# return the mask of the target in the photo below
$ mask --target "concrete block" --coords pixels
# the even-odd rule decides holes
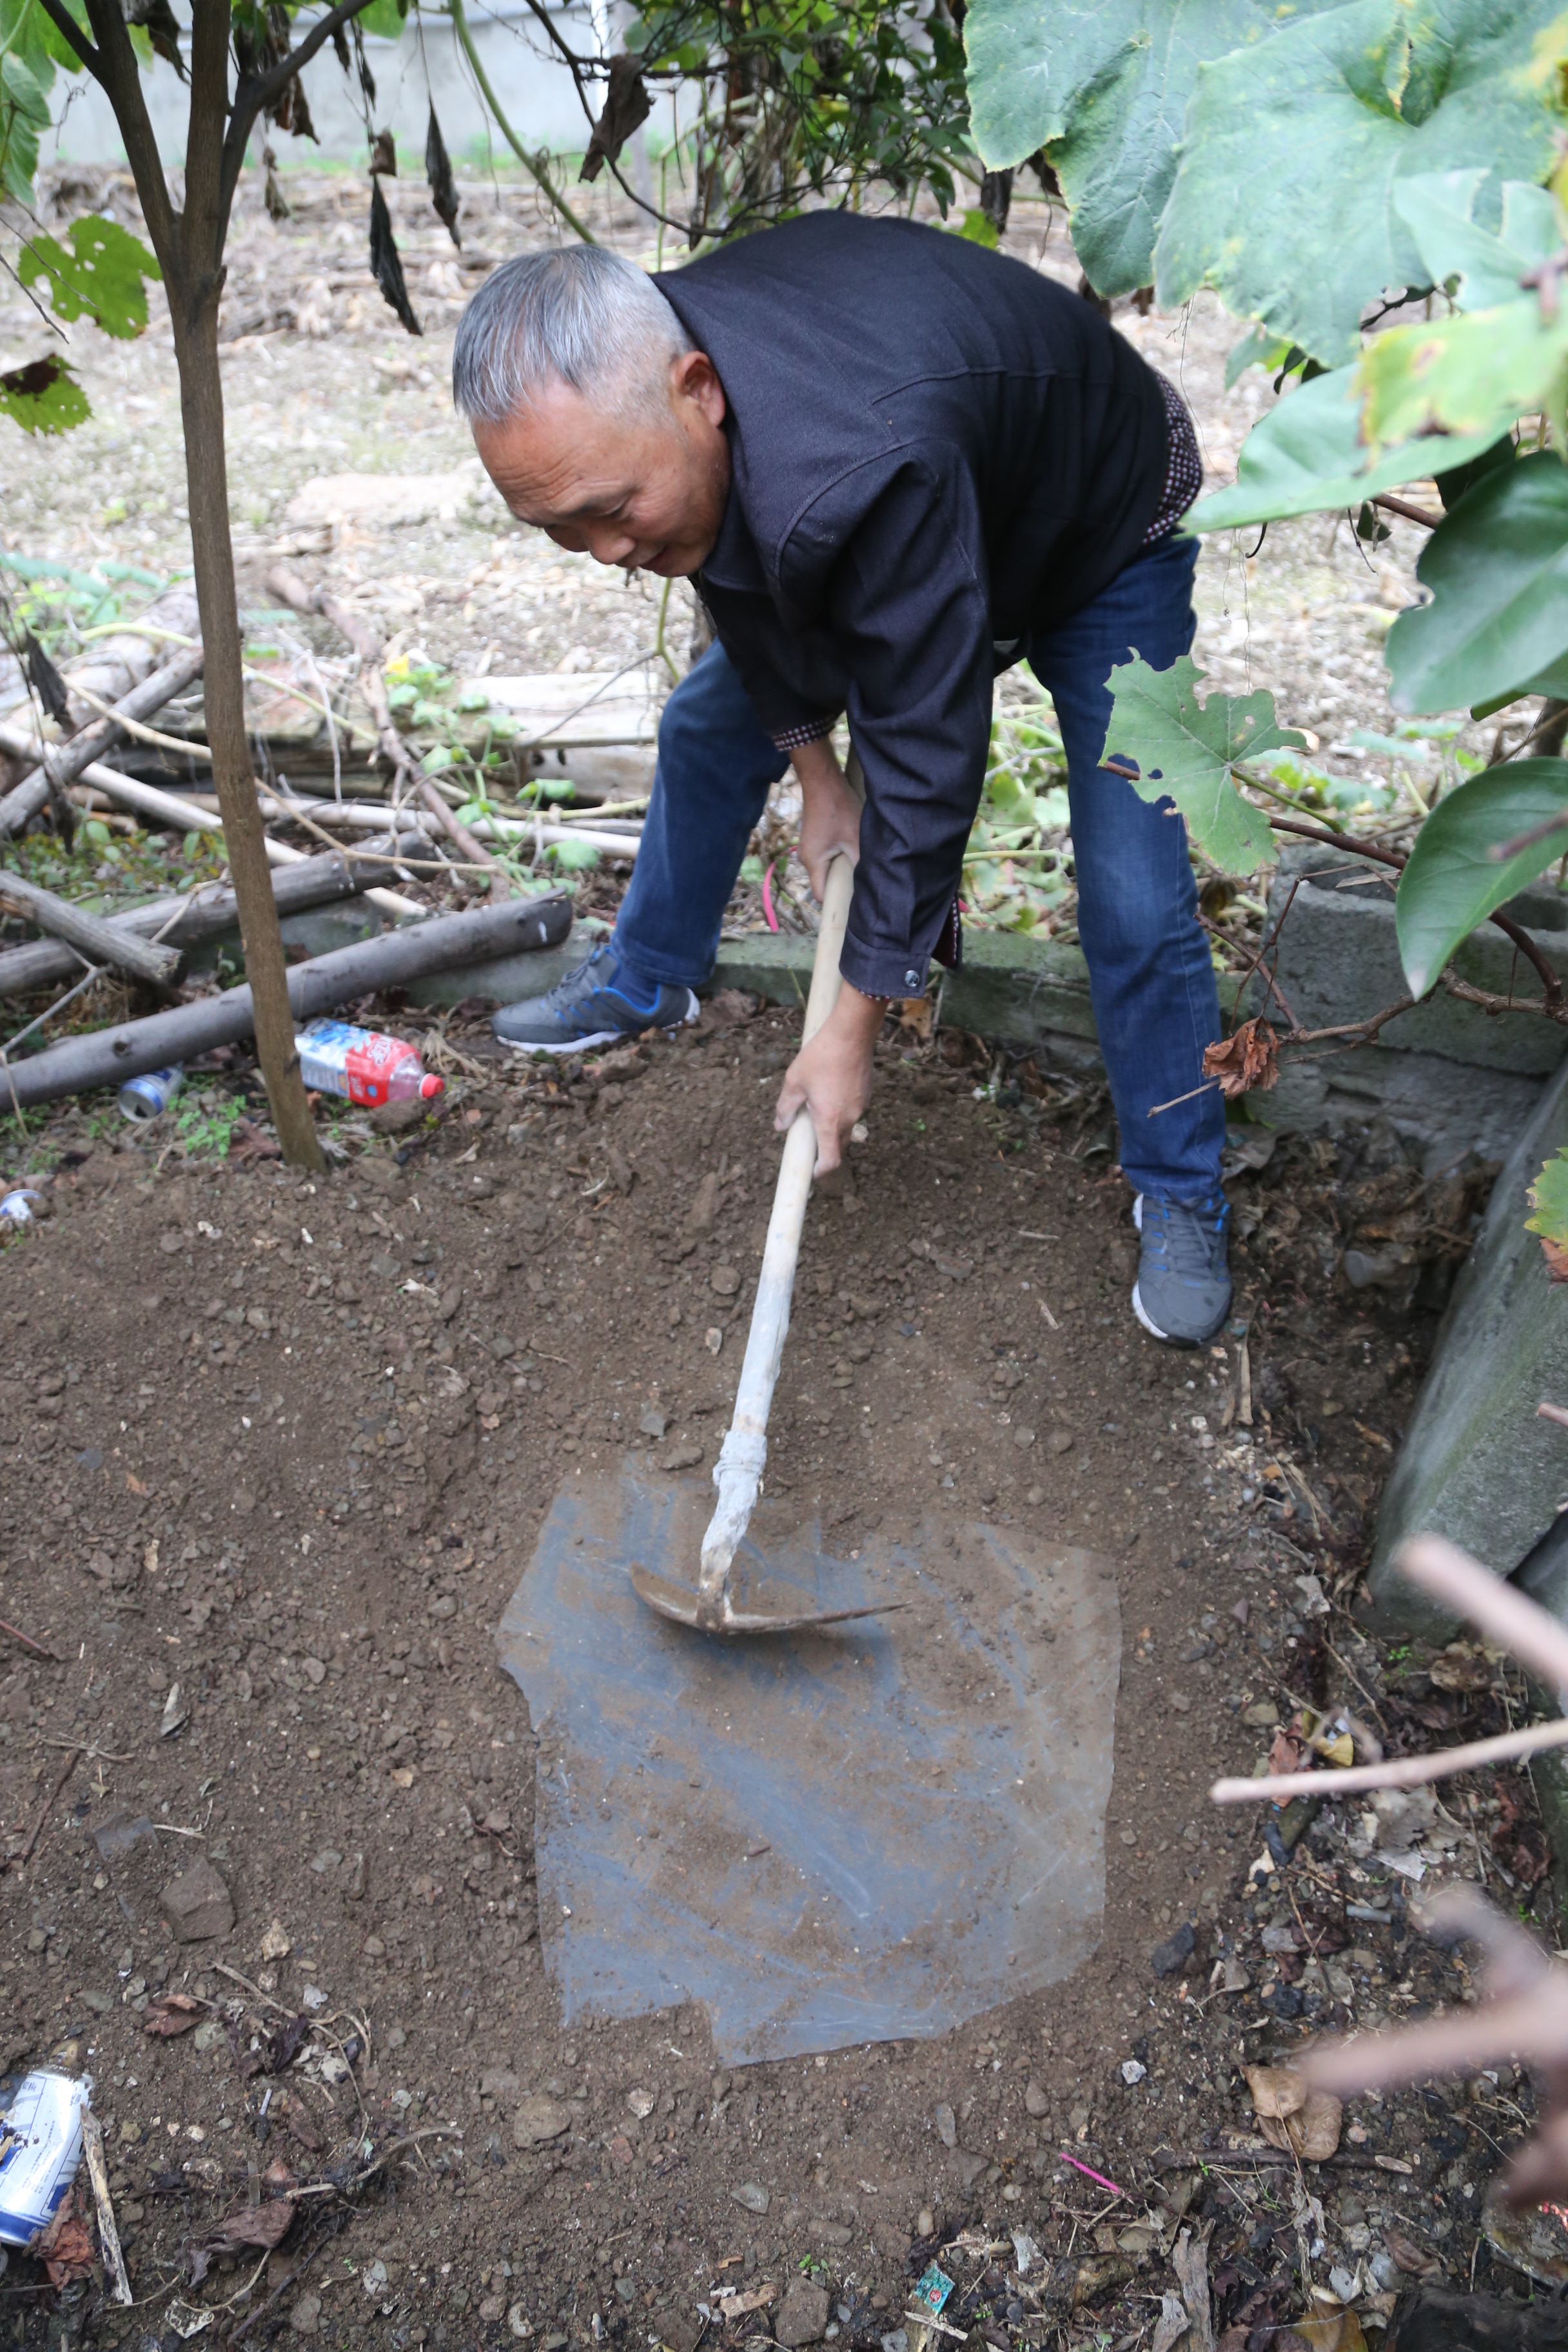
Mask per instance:
[[[1483,1226],[1457,1281],[1432,1366],[1382,1502],[1369,1580],[1382,1622],[1447,1637],[1452,1625],[1392,1571],[1392,1555],[1405,1538],[1422,1530],[1444,1534],[1503,1575],[1511,1575],[1557,1525],[1557,1506],[1568,1492],[1568,1437],[1535,1414],[1541,1399],[1568,1400],[1568,1286],[1550,1284],[1538,1237],[1524,1231],[1528,1190],[1542,1163],[1568,1138],[1568,1068],[1547,1085],[1499,1177]],[[1568,1574],[1564,1572],[1554,1605],[1568,1618]],[[1552,1561],[1539,1555],[1532,1566],[1545,1579]]]
[[[1334,1134],[1381,1116],[1415,1151],[1423,1173],[1431,1176],[1474,1154],[1485,1160],[1505,1160],[1540,1099],[1543,1080],[1514,1072],[1460,1066],[1434,1054],[1386,1052],[1374,1045],[1339,1055],[1286,1056],[1275,1089],[1248,1098],[1249,1116],[1264,1127],[1289,1132]]]
[[[450,1006],[470,998],[488,999],[501,1006],[544,993],[590,955],[599,938],[577,929],[559,949],[494,960],[430,975],[409,983],[405,992],[409,1003],[426,1007]]]
[[[965,936],[963,967],[957,974],[937,973],[942,1023],[1041,1054],[1067,1067],[1097,1069],[1100,1066],[1084,959],[1078,947],[1016,934],[973,933]],[[513,957],[432,976],[409,986],[410,1001],[426,1005],[449,1004],[478,995],[504,1004],[543,992],[587,957],[595,938],[576,933],[560,949],[543,954]],[[721,941],[710,991],[741,987],[781,1004],[805,1006],[815,944],[809,937],[763,932]]]
[[[1277,980],[1300,1025],[1315,1029],[1364,1018],[1407,993],[1397,949],[1392,885],[1347,856],[1315,847],[1285,853],[1268,897],[1269,934],[1279,923],[1293,885],[1300,882],[1279,935]],[[1496,1016],[1439,991],[1389,1024],[1373,1047],[1357,1048],[1357,1058],[1424,1053],[1499,1072],[1542,1077],[1558,1068],[1568,1051],[1568,1032],[1530,1013]],[[1489,992],[1506,995],[1511,983],[1535,990],[1539,985],[1505,935],[1489,924],[1472,933],[1455,961],[1460,976]],[[1568,898],[1548,888],[1531,888],[1508,907],[1548,955],[1561,961],[1568,948]],[[1258,981],[1249,993],[1247,1011],[1263,1011],[1265,989]],[[1270,1020],[1279,1018],[1278,1000],[1271,1000]]]

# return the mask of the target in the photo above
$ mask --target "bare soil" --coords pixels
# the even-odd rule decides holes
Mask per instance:
[[[1331,1278],[1345,1232],[1412,1180],[1389,1138],[1279,1148],[1234,1186],[1245,1224],[1236,1328],[1202,1355],[1159,1349],[1128,1311],[1132,1242],[1102,1098],[1018,1071],[999,1091],[971,1040],[886,1041],[868,1137],[841,1190],[813,1205],[774,1430],[777,1481],[847,1544],[874,1522],[897,1538],[950,1512],[1095,1548],[1114,1564],[1125,1631],[1102,1946],[1087,1969],[938,2042],[886,2043],[731,2071],[715,2067],[699,2010],[562,2031],[534,1906],[532,1733],[492,1637],[558,1486],[625,1459],[700,1478],[722,1433],[775,1158],[770,1108],[795,1024],[726,997],[692,1033],[573,1076],[484,1068],[477,1026],[440,1119],[397,1139],[340,1123],[348,1163],[316,1181],[263,1163],[206,1165],[70,1110],[50,1129],[45,1215],[0,1255],[0,1408],[8,1496],[0,1612],[55,1658],[11,1647],[0,1692],[0,1806],[14,1845],[41,1820],[33,1857],[7,1872],[1,1978],[9,2063],[63,2056],[93,2074],[138,2308],[121,2315],[92,2279],[54,2293],[16,2257],[5,2284],[16,2342],[174,2344],[171,2297],[227,2305],[216,2327],[386,2346],[725,2340],[771,2334],[792,2279],[827,2288],[810,2323],[876,2352],[933,2252],[958,2282],[953,2312],[991,2344],[1138,2341],[1163,2286],[1176,2221],[1208,2219],[1218,2318],[1249,2329],[1300,2312],[1306,2284],[1348,2263],[1364,2295],[1427,2260],[1468,2279],[1486,2179],[1531,2105],[1514,2079],[1362,2105],[1302,2225],[1281,2160],[1256,2138],[1239,2067],[1317,2031],[1462,1998],[1465,1972],[1407,1928],[1403,1878],[1354,1843],[1355,1818],[1321,1814],[1287,1868],[1256,1873],[1259,1827],[1207,1804],[1215,1772],[1251,1769],[1279,1717],[1339,1686],[1399,1745],[1500,1719],[1495,1670],[1431,1681],[1411,1654],[1392,1669],[1347,1613],[1382,1468],[1409,1406],[1433,1316],[1347,1296]],[[1495,1876],[1500,1854],[1522,1901],[1546,1862],[1522,1782],[1482,1789],[1446,1866]],[[198,2290],[188,2270],[224,2217],[313,2183],[279,2251],[219,2252]],[[235,1908],[229,1930],[182,1944],[159,1908],[167,1881],[205,1863]],[[237,1060],[195,1086],[255,1087]],[[163,2039],[175,1994],[195,2025]],[[1338,1596],[1328,1620],[1299,1578]],[[731,2320],[717,2295],[762,2298]]]
[[[1394,1749],[1495,1728],[1521,1695],[1472,1651],[1384,1653],[1352,1613],[1377,1493],[1425,1364],[1453,1254],[1484,1203],[1484,1173],[1428,1188],[1385,1130],[1237,1150],[1236,1320],[1213,1350],[1180,1357],[1145,1339],[1128,1310],[1134,1244],[1104,1096],[953,1038],[890,1034],[850,1179],[814,1205],[773,1433],[773,1477],[843,1546],[952,1515],[1095,1549],[1115,1567],[1124,1635],[1102,1944],[1090,1966],[952,2034],[731,2070],[715,2064],[699,2011],[562,2031],[533,1892],[533,1735],[492,1636],[560,1485],[633,1454],[654,1475],[704,1479],[724,1424],[776,1155],[770,1114],[793,1024],[730,1000],[689,1035],[579,1076],[491,1065],[479,1015],[447,1024],[442,1117],[399,1137],[340,1118],[336,1172],[307,1183],[248,1151],[215,1162],[90,1103],[0,1149],[4,1176],[47,1176],[39,1221],[0,1250],[1,1612],[54,1656],[12,1643],[0,1683],[0,1811],[10,1843],[0,1956],[6,2062],[89,2069],[137,2303],[120,2312],[95,2274],[56,2290],[19,2255],[0,2284],[0,2329],[17,2344],[176,2346],[191,2304],[222,2308],[198,2341],[468,2346],[841,2340],[867,2352],[904,2330],[912,2279],[934,2254],[958,2284],[945,2317],[973,2347],[1145,2342],[1181,2225],[1204,2230],[1224,2352],[1258,2352],[1336,2276],[1371,2328],[1421,2271],[1509,2288],[1477,2225],[1489,2179],[1533,2106],[1513,2072],[1350,2109],[1338,2156],[1302,2179],[1258,2138],[1240,2069],[1328,2026],[1365,2025],[1468,1996],[1468,1976],[1409,1926],[1407,1890],[1468,1874],[1545,1913],[1545,1849],[1527,1780],[1462,1785],[1400,1846],[1325,1810],[1282,1861],[1255,1822],[1208,1805],[1215,1772],[1249,1769],[1302,1704],[1351,1703]],[[413,188],[389,187],[425,340],[400,333],[363,268],[364,189],[327,174],[290,176],[293,220],[274,226],[247,178],[231,247],[226,375],[241,589],[258,610],[273,555],[310,556],[405,649],[456,670],[605,667],[647,655],[659,618],[651,594],[513,531],[481,484],[454,520],[300,540],[285,509],[317,474],[472,470],[444,389],[449,332],[472,282]],[[1367,769],[1345,732],[1389,726],[1378,646],[1409,585],[1416,533],[1404,523],[1373,560],[1318,519],[1204,554],[1197,657],[1226,686],[1268,684],[1344,773]],[[0,522],[7,551],[174,570],[189,558],[168,330],[132,345],[74,339],[96,421],[57,448],[29,448]],[[1227,322],[1203,306],[1119,322],[1190,394],[1216,480],[1269,394],[1256,373],[1224,391]],[[468,251],[496,256],[548,234],[531,196],[505,178],[468,188]],[[1340,1257],[1395,1223],[1426,1264],[1401,1296],[1349,1292]],[[169,1881],[203,1863],[228,1893],[233,1927],[180,1943],[160,1907]],[[242,1054],[190,1076],[214,1120],[259,1090]],[[13,295],[0,310],[0,366],[34,355],[36,321]],[[293,2196],[289,2231],[268,2254],[248,2216]],[[1037,256],[1045,218],[1020,206],[1010,243]],[[1058,228],[1044,266],[1074,274]]]

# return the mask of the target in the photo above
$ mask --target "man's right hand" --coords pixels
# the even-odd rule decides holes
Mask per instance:
[[[791,760],[802,788],[803,815],[798,854],[807,871],[813,891],[819,903],[823,898],[828,865],[836,853],[847,856],[852,865],[858,860],[860,807],[845,777],[828,740],[823,740],[795,748]]]

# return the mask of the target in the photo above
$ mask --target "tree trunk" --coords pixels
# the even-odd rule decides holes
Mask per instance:
[[[229,523],[222,386],[216,336],[221,274],[214,272],[197,294],[188,282],[169,287],[180,387],[194,562],[205,656],[205,718],[216,790],[223,818],[227,858],[237,900],[247,976],[253,996],[257,1048],[272,1116],[286,1160],[318,1170],[323,1161],[301,1078],[286,982],[286,965],[254,780],[244,712],[241,645]]]

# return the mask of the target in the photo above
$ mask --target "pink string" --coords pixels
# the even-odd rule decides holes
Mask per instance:
[[[1108,2179],[1064,2150],[1058,2150],[1058,2157],[1079,2170],[1099,2185],[1119,2197],[1128,2193]]]
[[[771,879],[773,869],[773,861],[770,861],[763,877],[762,889],[762,900],[764,916],[770,930],[777,933],[780,928],[773,908],[771,891]]]

